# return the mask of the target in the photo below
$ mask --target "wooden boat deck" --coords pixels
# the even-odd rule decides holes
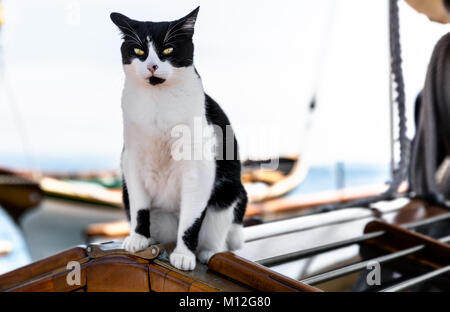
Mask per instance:
[[[361,215],[359,219],[346,220],[338,218],[331,222],[314,225],[312,221],[300,222],[301,218],[297,218],[246,228],[247,243],[245,248],[236,255],[229,253],[220,253],[213,256],[207,266],[198,264],[194,271],[186,272],[177,270],[169,264],[167,254],[162,253],[157,259],[143,259],[139,254],[127,254],[123,251],[107,253],[99,257],[92,253],[92,248],[77,247],[0,276],[0,290],[7,291],[178,291],[226,291],[310,291],[331,290],[326,283],[331,277],[338,277],[360,270],[365,266],[364,258],[355,262],[354,255],[343,261],[333,257],[334,264],[320,267],[303,275],[290,276],[280,268],[287,263],[281,259],[278,265],[269,265],[268,259],[275,257],[288,257],[293,252],[304,253],[291,262],[297,266],[297,270],[287,270],[297,272],[299,261],[304,261],[304,256],[309,254],[319,258],[327,252],[340,248],[346,242],[340,237],[331,237],[345,228],[359,228],[360,233],[353,235],[353,240],[362,234],[376,234],[359,242],[365,246],[373,246],[383,251],[382,255],[375,258],[385,261],[383,257],[401,257],[427,268],[427,273],[414,278],[428,279],[432,276],[444,275],[450,262],[450,248],[447,242],[411,231],[419,221],[423,224],[450,220],[450,214],[446,209],[432,205],[422,201],[413,201],[399,208],[385,207],[385,214],[380,215],[383,219]],[[71,261],[78,261],[81,269],[81,280],[79,285],[67,284],[67,277],[70,272],[66,264]],[[328,235],[328,240],[316,240],[307,248],[301,243],[306,240],[313,240],[320,231]],[[174,246],[167,245],[159,247],[169,254]],[[290,249],[274,249],[274,245]],[[354,222],[361,223],[362,227],[356,226]],[[408,224],[406,228],[399,225]],[[341,230],[335,231],[337,225]],[[412,252],[404,252],[412,248]],[[351,282],[356,282],[354,276]]]

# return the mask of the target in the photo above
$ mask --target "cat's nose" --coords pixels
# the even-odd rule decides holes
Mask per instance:
[[[156,70],[157,70],[158,66],[156,65],[147,65],[147,68],[153,75]]]

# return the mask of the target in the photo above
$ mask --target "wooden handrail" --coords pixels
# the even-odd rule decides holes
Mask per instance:
[[[259,291],[272,292],[320,292],[320,290],[316,288],[287,277],[263,266],[240,257],[230,252],[222,252],[214,255],[209,261],[208,266],[211,270],[226,276]]]

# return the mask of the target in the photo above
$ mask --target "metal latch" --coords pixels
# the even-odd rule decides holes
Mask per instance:
[[[157,258],[163,250],[160,245],[152,245],[141,251],[133,253],[125,251],[122,247],[122,241],[111,241],[98,244],[90,244],[86,249],[88,256],[93,259],[100,258],[105,256],[114,255],[125,255],[150,260]]]

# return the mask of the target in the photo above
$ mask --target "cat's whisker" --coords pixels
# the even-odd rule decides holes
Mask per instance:
[[[134,34],[132,29],[128,27],[122,26],[124,25],[119,25],[118,27],[129,31],[133,34]]]
[[[140,43],[140,42],[136,40],[137,39],[132,36],[126,34],[125,37],[129,37],[124,41],[131,41],[135,42]]]
[[[187,29],[182,27],[179,29],[175,30],[175,32],[171,33],[173,29],[181,23],[188,22],[193,24],[192,19],[188,19],[190,20],[180,20],[176,22],[176,23],[172,25],[174,26],[170,25],[169,26],[169,27],[168,31],[167,31],[163,42],[166,43],[166,40],[169,40],[168,36],[171,35],[176,32],[181,30],[185,30]]]
[[[178,34],[174,34],[169,37],[166,43],[169,42],[170,42],[171,39],[176,37],[183,36],[188,36],[192,34],[193,33],[176,33]]]
[[[163,42],[163,45],[166,41],[168,36],[171,32],[175,26],[173,26],[170,24],[169,23],[169,27],[165,35]]]
[[[130,37],[131,38],[124,41],[128,42],[127,41],[135,43],[140,46],[141,46],[141,43],[137,41],[134,37],[126,34],[126,36]]]
[[[134,30],[132,31],[135,36],[136,39],[143,45],[144,45],[144,43],[135,31]]]
[[[134,36],[124,33],[124,36],[128,37],[134,40],[138,45],[142,45],[142,46],[144,45],[140,39],[138,37]]]
[[[186,36],[191,34],[191,32],[187,32],[183,33],[180,33],[172,35],[168,38],[168,41],[164,44],[168,44],[170,41],[171,40],[176,37],[182,36]]]
[[[175,26],[170,23],[167,31],[164,38],[163,42],[165,42],[167,37],[171,32],[172,30]]]
[[[169,28],[167,32],[166,33],[164,41],[165,42],[167,37],[171,32],[174,28],[182,22],[184,21],[182,20],[180,20],[178,21],[172,25],[172,23],[169,24]]]
[[[170,31],[172,32],[168,33],[168,37],[181,31],[192,32],[193,34],[193,29],[191,28],[187,28],[179,27],[181,28],[174,30],[176,31]]]
[[[126,20],[125,22],[128,26],[129,27],[128,30],[130,30],[141,43],[143,46],[144,44],[136,32]]]
[[[172,34],[173,35],[179,32],[186,31],[184,32],[189,32],[193,33],[193,30],[191,29],[184,28],[180,28],[170,33],[169,38]]]

